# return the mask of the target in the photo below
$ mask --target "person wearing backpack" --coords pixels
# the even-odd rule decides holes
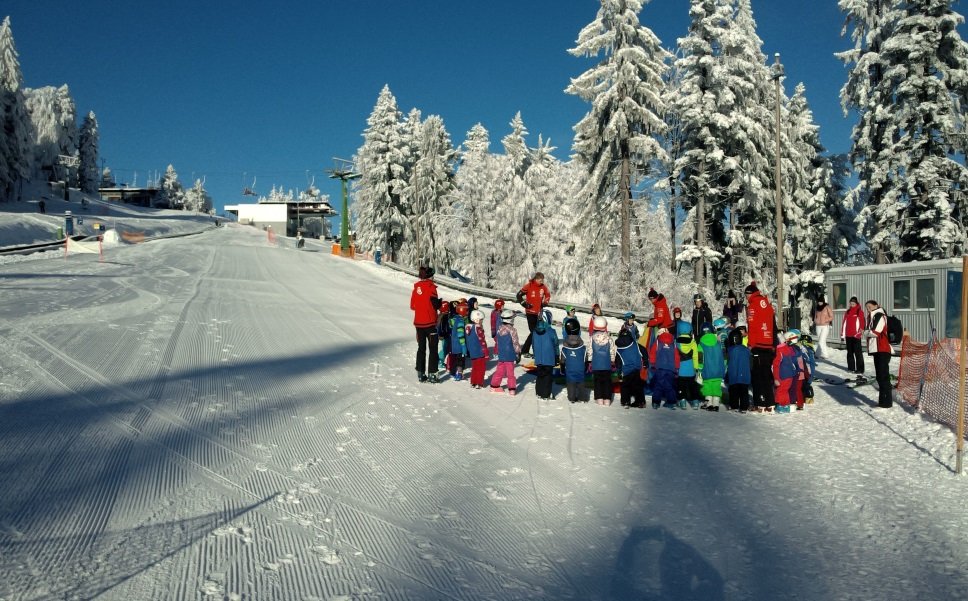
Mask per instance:
[[[893,350],[888,337],[888,318],[886,313],[875,300],[869,300],[865,304],[868,314],[868,352],[873,358],[875,370],[875,376],[879,392],[878,403],[878,408],[892,408],[893,402],[890,379],[889,365]]]
[[[790,401],[796,402],[797,394],[795,388],[799,383],[800,370],[795,347],[799,339],[799,331],[791,330],[784,334],[785,343],[778,346],[772,365],[774,384],[776,388],[775,395],[776,406],[775,412],[781,414],[790,412]]]

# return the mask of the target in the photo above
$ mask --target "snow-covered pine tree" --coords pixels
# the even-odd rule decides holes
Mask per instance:
[[[678,191],[677,198],[686,218],[682,231],[683,246],[675,261],[693,265],[696,283],[706,282],[709,275],[708,264],[721,256],[722,248],[709,239],[708,218],[710,212],[707,207],[718,207],[721,214],[728,202],[720,196],[719,175],[735,170],[725,163],[728,156],[724,148],[725,131],[732,123],[732,115],[726,111],[735,104],[734,92],[723,83],[722,55],[726,30],[732,22],[734,14],[732,3],[719,0],[690,0],[690,25],[686,36],[678,40],[677,56],[672,67],[678,81],[677,92],[669,98],[670,108],[678,125],[676,140],[678,155],[673,164],[674,184],[669,187]]]
[[[358,248],[368,250],[383,249],[389,259],[394,261],[402,244],[407,221],[395,183],[401,168],[401,113],[397,107],[397,101],[386,84],[379,95],[375,106],[367,120],[367,129],[363,132],[364,142],[357,152],[353,162],[362,176],[353,182],[353,199],[352,208],[356,233],[355,242]]]
[[[76,110],[67,85],[57,88],[50,86],[34,89],[24,88],[25,105],[31,121],[32,138],[31,143],[33,150],[31,159],[31,171],[33,176],[45,175],[51,180],[75,182],[77,169],[60,164],[59,156],[77,156],[78,133],[76,122]]]
[[[968,170],[965,165],[966,149],[965,110],[968,105],[968,48],[956,28],[964,22],[963,16],[953,11],[951,0],[907,0],[896,3],[895,24],[881,47],[881,56],[888,66],[879,87],[883,92],[877,96],[892,99],[888,128],[893,134],[886,167],[894,185],[887,190],[882,202],[897,207],[898,256],[888,256],[889,260],[907,261],[936,259],[960,256],[966,252],[966,189],[968,185]],[[879,223],[882,228],[892,224]]]
[[[0,25],[0,134],[0,201],[8,201],[19,197],[22,182],[28,179],[31,159],[31,125],[24,98],[22,74],[12,32],[10,18],[6,16]]]
[[[455,179],[456,187],[454,209],[460,224],[457,255],[459,269],[479,285],[490,287],[494,285],[495,268],[494,241],[498,230],[495,219],[497,170],[498,160],[489,150],[489,133],[482,124],[477,123],[469,131],[460,151],[460,162]]]
[[[414,211],[416,201],[413,195],[416,189],[411,186],[417,161],[420,157],[423,129],[421,112],[413,107],[400,127],[400,155],[399,164],[394,166],[394,178],[391,183],[393,192],[399,195],[403,215],[406,219],[406,228],[403,233],[398,261],[411,266],[424,265],[427,257],[421,255],[418,249],[417,238],[416,215]]]
[[[712,207],[710,233],[715,248],[726,251],[726,265],[730,263],[732,253],[736,252],[730,242],[730,229],[736,227],[738,236],[746,242],[736,250],[746,261],[734,261],[732,270],[722,269],[711,288],[723,289],[725,283],[734,290],[742,282],[754,278],[764,283],[776,278],[764,278],[764,272],[776,274],[776,196],[775,192],[776,124],[775,110],[778,102],[775,83],[759,38],[750,0],[733,0],[725,4],[734,4],[734,17],[723,30],[721,60],[723,68],[719,107],[728,126],[722,130],[721,144],[727,156],[717,182],[722,208]],[[788,155],[788,161],[799,162],[784,126],[789,120],[781,115],[781,139]],[[783,190],[784,214],[790,212],[790,187],[784,186]],[[781,114],[785,97],[780,89]],[[735,210],[736,216],[725,217]]]
[[[531,276],[538,268],[533,262],[532,250],[535,243],[532,237],[535,219],[540,219],[541,208],[538,203],[533,190],[526,180],[526,175],[533,163],[531,153],[524,138],[529,134],[519,111],[510,122],[511,131],[501,139],[505,154],[499,157],[500,163],[495,215],[499,227],[494,240],[494,253],[498,274],[498,281],[506,288],[513,288]]]
[[[663,88],[669,55],[656,35],[638,21],[644,0],[602,0],[596,18],[580,31],[575,47],[568,51],[576,57],[602,57],[597,64],[572,80],[566,91],[592,104],[591,109],[575,127],[573,150],[588,172],[588,178],[581,194],[586,203],[578,222],[587,235],[585,257],[595,264],[611,258],[613,241],[618,241],[624,281],[631,279],[630,247],[631,209],[633,180],[654,178],[656,162],[666,159],[665,150],[659,142],[667,127],[662,117],[666,110]]]
[[[92,194],[97,194],[100,183],[98,164],[99,146],[99,132],[98,123],[95,115],[92,110],[85,116],[79,132],[78,149],[79,163],[78,174],[79,185],[82,191]]]
[[[899,242],[895,233],[901,208],[886,199],[898,183],[889,176],[895,132],[890,127],[890,114],[893,110],[889,87],[882,85],[890,65],[882,51],[884,42],[891,36],[899,17],[894,0],[839,0],[838,5],[845,14],[845,23],[841,34],[849,36],[854,45],[852,49],[835,54],[849,67],[848,79],[841,90],[841,102],[845,116],[852,110],[858,113],[858,122],[853,128],[850,158],[859,178],[855,193],[864,205],[858,218],[861,226],[861,237],[866,239],[876,262],[883,263],[890,257],[899,256]]]
[[[200,179],[196,179],[192,187],[184,193],[184,210],[189,211],[194,211],[198,213],[207,213],[211,211],[212,207],[212,200],[204,187],[204,182]]]
[[[166,208],[177,209],[182,209],[185,201],[185,192],[183,186],[179,180],[178,175],[173,166],[169,164],[161,180],[159,197],[155,205],[162,206]]]
[[[419,151],[410,179],[408,197],[411,201],[411,219],[417,256],[426,258],[430,265],[448,269],[453,264],[453,256],[449,250],[456,235],[457,224],[450,210],[454,188],[454,182],[457,153],[452,144],[441,117],[432,114],[422,124]]]

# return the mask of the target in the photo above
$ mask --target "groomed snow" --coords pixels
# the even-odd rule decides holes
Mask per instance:
[[[339,259],[311,240],[304,252],[268,244],[262,231],[233,225],[188,237],[107,248],[104,254],[0,264],[0,600],[43,599],[637,599],[694,600],[959,599],[968,586],[966,480],[953,474],[954,434],[901,406],[875,410],[874,389],[818,384],[816,404],[791,415],[745,415],[686,410],[634,410],[536,399],[530,377],[521,377],[523,392],[514,398],[471,389],[468,383],[417,384],[413,367],[415,345],[408,300],[413,279],[372,264]],[[821,376],[842,376],[843,352],[820,364]]]

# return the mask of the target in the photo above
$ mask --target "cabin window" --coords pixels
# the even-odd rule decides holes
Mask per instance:
[[[916,309],[933,309],[936,307],[935,302],[935,282],[934,278],[916,279]]]
[[[847,286],[846,282],[838,282],[832,284],[832,304],[834,310],[843,310],[847,308]]]
[[[893,280],[893,310],[909,310],[912,308],[911,299],[911,280]]]

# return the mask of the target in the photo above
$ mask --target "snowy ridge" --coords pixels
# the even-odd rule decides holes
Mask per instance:
[[[183,238],[106,249],[103,264],[94,256],[0,265],[0,334],[6,343],[0,366],[0,599],[92,598],[111,599],[780,599],[957,598],[965,584],[965,479],[952,477],[954,438],[950,431],[901,407],[873,410],[875,389],[817,384],[817,403],[788,417],[622,408],[537,400],[529,375],[520,375],[521,394],[513,398],[472,390],[466,382],[416,383],[409,275],[307,249],[300,251],[268,245],[261,231],[234,226]],[[842,376],[843,353],[836,353],[819,367],[823,376]]]

